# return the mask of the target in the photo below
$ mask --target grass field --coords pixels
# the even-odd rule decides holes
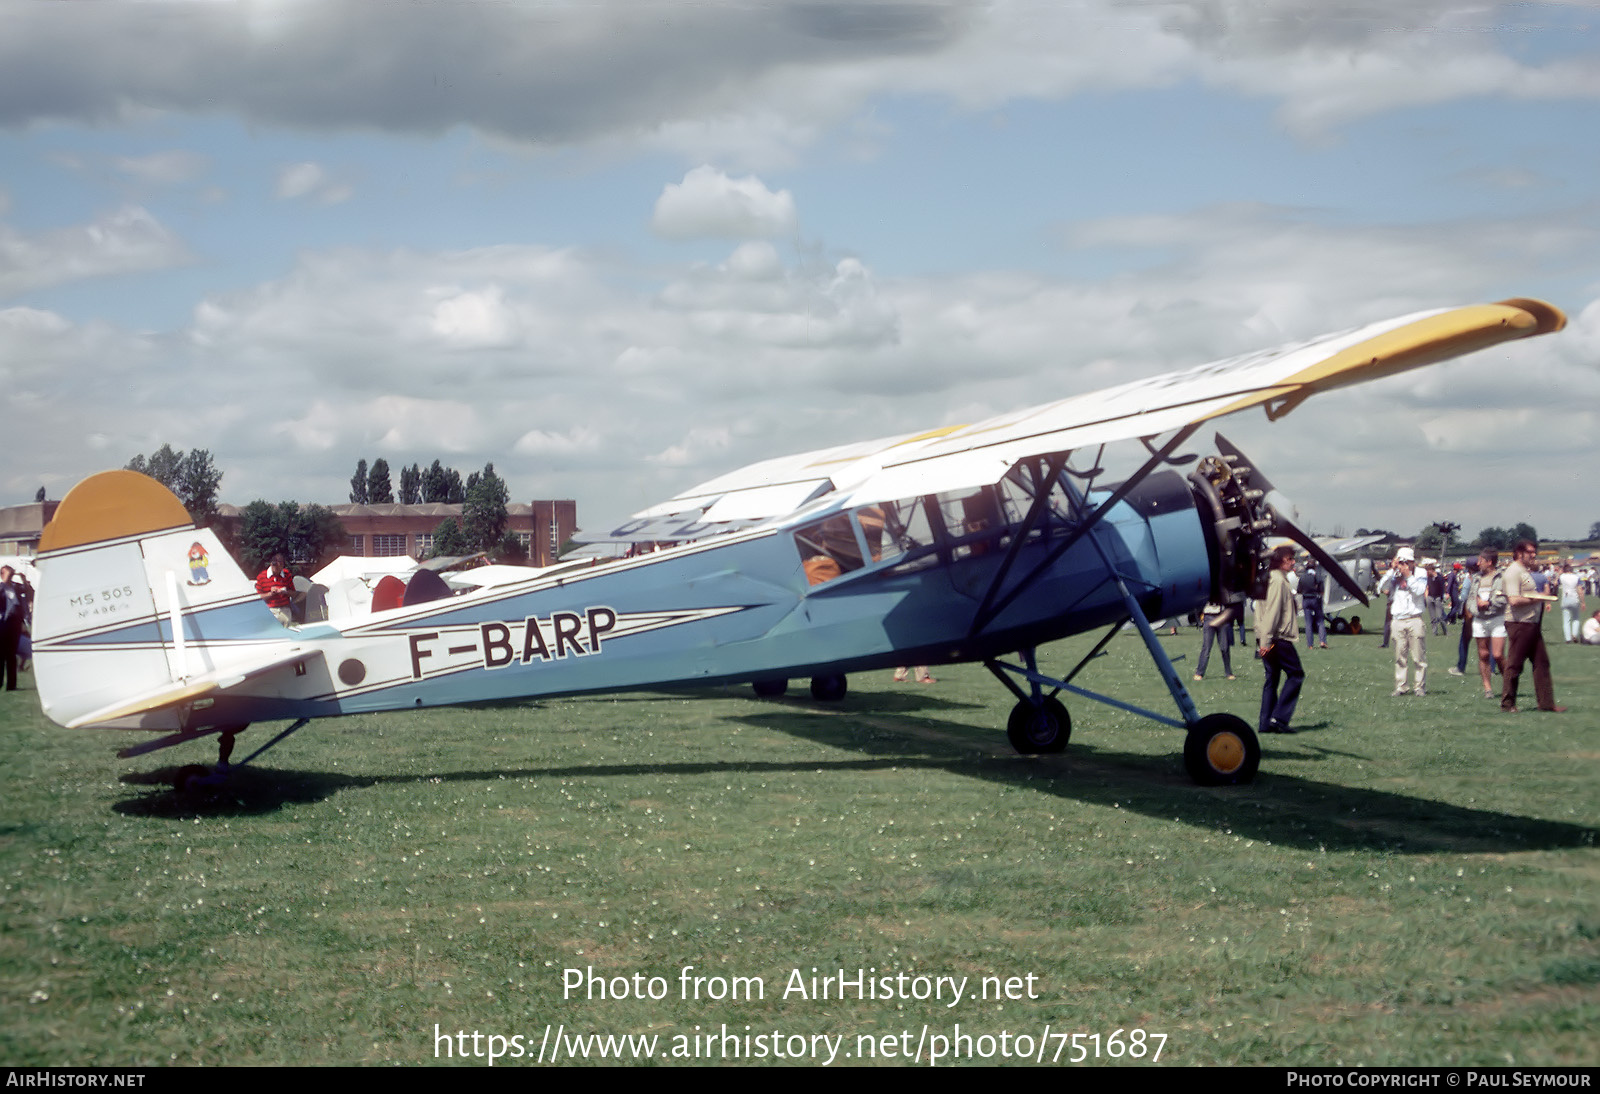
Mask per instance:
[[[44,722],[31,690],[0,698],[0,1064],[282,1064],[434,1062],[440,1033],[510,1038],[535,1055],[546,1031],[658,1035],[653,1060],[702,1047],[693,1034],[810,1035],[841,1036],[838,1063],[891,1036],[896,1053],[960,1028],[976,1054],[1039,1049],[1102,1058],[1144,1029],[1143,1060],[1171,1064],[1594,1064],[1600,1061],[1600,650],[1552,644],[1557,695],[1571,713],[1499,715],[1468,679],[1447,677],[1455,636],[1433,644],[1430,696],[1393,700],[1388,655],[1373,636],[1333,638],[1333,650],[1309,652],[1299,736],[1267,738],[1260,776],[1250,788],[1197,789],[1182,772],[1180,733],[1078,698],[1072,747],[1056,758],[1017,758],[1003,739],[1008,698],[980,667],[944,668],[932,687],[858,675],[842,704],[754,700],[746,688],[501,705],[315,723],[239,774],[224,793],[178,797],[158,783],[163,768],[215,758],[207,744],[119,762],[120,734],[64,731]],[[806,998],[783,989],[814,968],[822,975],[969,977],[962,1000]],[[1169,711],[1171,707],[1135,638],[1118,637],[1082,683]],[[1244,651],[1233,682],[1213,674],[1193,688],[1200,708],[1256,716],[1260,670]],[[592,968],[603,977],[661,977],[662,1000],[563,998],[563,970]],[[1044,650],[1045,668],[1070,668],[1093,638]],[[1166,641],[1187,678],[1199,641],[1188,629]],[[758,999],[705,998],[736,977]],[[685,1001],[683,966],[709,979]]]

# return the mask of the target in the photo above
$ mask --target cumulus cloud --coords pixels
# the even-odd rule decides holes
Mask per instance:
[[[520,456],[543,458],[574,456],[597,452],[605,440],[599,430],[585,424],[578,424],[564,430],[533,429],[522,435],[513,446],[513,451]]]
[[[891,4],[860,0],[678,3],[665,0],[624,5],[411,5],[373,21],[368,4],[332,0],[314,5],[25,5],[10,13],[0,49],[0,124],[19,126],[45,120],[99,122],[151,111],[236,114],[252,123],[315,129],[371,129],[436,134],[458,124],[537,146],[655,140],[680,151],[749,165],[782,162],[881,93],[927,94],[976,109],[1018,98],[1058,99],[1105,88],[1162,87],[1193,78],[1270,97],[1282,104],[1284,119],[1308,132],[1385,108],[1493,93],[1544,99],[1600,96],[1600,66],[1583,56],[1527,61],[1499,48],[1486,30],[1515,22],[1524,5],[1436,0],[1399,9],[1377,3],[1234,0],[1093,0],[1053,6],[1022,0],[905,0]],[[344,43],[360,42],[360,63],[350,63]]]
[[[426,398],[387,394],[364,398],[331,400],[323,397],[314,397],[298,416],[270,427],[288,438],[297,449],[312,454],[328,452],[342,445],[395,453],[431,450],[450,454],[469,451],[483,423],[474,407],[454,398]]]
[[[705,238],[752,238],[792,235],[797,225],[797,212],[792,194],[785,189],[774,193],[755,176],[733,179],[715,167],[703,165],[689,171],[680,184],[668,184],[655,204],[652,227],[657,234],[672,239]]]
[[[144,208],[130,205],[106,214],[87,224],[29,235],[0,223],[0,297],[77,280],[162,269],[184,264],[192,260],[183,243]]]
[[[393,465],[440,458],[466,469],[493,459],[520,496],[581,497],[588,527],[656,502],[695,482],[759,459],[976,418],[1424,307],[1511,296],[1538,272],[1600,248],[1592,227],[1533,217],[1489,227],[1445,223],[1402,230],[1323,223],[1312,211],[1234,204],[1154,217],[1099,218],[1062,228],[1067,244],[1154,255],[1127,274],[1094,280],[995,270],[950,277],[881,277],[856,257],[796,257],[765,240],[744,241],[718,263],[639,268],[579,251],[514,245],[455,251],[340,249],[303,252],[284,277],[204,300],[181,328],[146,335],[26,307],[0,310],[0,379],[28,411],[13,423],[30,494],[43,467],[70,478],[167,442],[210,448],[229,472],[225,495],[339,499],[356,458],[383,455]],[[1218,425],[1264,465],[1314,522],[1394,526],[1415,508],[1414,496],[1373,496],[1372,476],[1402,474],[1422,489],[1470,452],[1486,429],[1501,459],[1544,458],[1551,430],[1506,428],[1516,415],[1575,429],[1600,401],[1600,303],[1569,301],[1575,312],[1570,332],[1318,398],[1273,427],[1251,412]],[[1456,494],[1449,520],[1506,524],[1469,490]]]
[[[280,169],[275,188],[275,194],[279,199],[286,200],[306,199],[322,205],[333,205],[349,199],[354,194],[351,185],[333,179],[322,165],[310,162],[301,162],[288,165]]]
[[[499,285],[491,285],[480,291],[452,291],[433,308],[431,323],[432,331],[446,342],[462,349],[505,348],[513,344],[518,333],[518,322],[515,309],[506,303],[504,291]]]
[[[185,150],[169,150],[136,157],[117,157],[113,163],[117,170],[140,181],[160,185],[172,185],[192,181],[202,176],[210,166],[208,158],[198,153]]]
[[[675,122],[726,110],[775,70],[790,66],[934,51],[959,31],[964,5],[937,0],[908,0],[894,5],[796,2],[753,5],[724,0],[691,6],[665,0],[624,5],[416,5],[373,20],[371,7],[355,0],[333,0],[313,5],[157,5],[58,12],[19,10],[0,46],[0,125],[47,120],[107,121],[143,111],[233,112],[254,122],[313,128],[371,128],[436,133],[460,123],[517,140],[544,143],[584,142],[624,133],[642,134]],[[360,42],[360,63],[350,63],[345,48]]]
[[[876,281],[867,267],[854,258],[843,258],[831,267],[784,269],[772,247],[746,244],[716,268],[694,268],[664,287],[659,302],[685,321],[686,328],[700,338],[725,346],[742,345],[752,348],[794,349],[831,347],[865,350],[893,343],[898,327],[893,307],[879,295]]]

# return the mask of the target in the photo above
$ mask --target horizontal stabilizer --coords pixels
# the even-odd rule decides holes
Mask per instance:
[[[227,690],[257,676],[298,661],[322,655],[320,651],[295,646],[287,650],[276,651],[270,656],[181,681],[171,682],[118,703],[90,712],[67,723],[67,728],[80,728],[113,722],[158,710]]]

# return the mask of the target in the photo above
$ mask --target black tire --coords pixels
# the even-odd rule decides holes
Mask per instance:
[[[830,674],[811,678],[810,688],[813,698],[819,701],[830,702],[836,702],[841,700],[846,696],[848,688],[847,677],[842,674]]]
[[[770,699],[782,697],[787,691],[788,681],[784,679],[752,681],[753,691],[757,697]]]
[[[1329,633],[1337,635],[1343,635],[1348,634],[1348,623],[1341,617],[1332,617],[1327,624],[1327,628]]]
[[[1185,766],[1191,778],[1200,785],[1213,786],[1246,784],[1252,781],[1259,767],[1261,752],[1257,735],[1244,720],[1232,714],[1216,713],[1204,717],[1189,730],[1184,747]]]
[[[1008,718],[1007,731],[1008,739],[1017,752],[1025,755],[1061,752],[1068,744],[1071,732],[1071,722],[1067,709],[1060,701],[1048,696],[1037,706],[1026,700],[1017,702]]]

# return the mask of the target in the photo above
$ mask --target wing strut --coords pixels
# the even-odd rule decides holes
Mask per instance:
[[[1005,595],[996,599],[1002,581],[1009,567],[1003,565],[992,580],[968,631],[969,638],[977,635],[1028,589],[1034,579],[1047,570],[1084,535],[1092,530],[1109,511],[1156,469],[1167,461],[1172,452],[1191,437],[1201,423],[1196,422],[1182,428],[1160,450],[1155,450],[1149,459],[1078,524]],[[1046,498],[1051,481],[1041,484],[1040,496]],[[1040,497],[1036,497],[1029,516],[1039,505]],[[1014,538],[1012,548],[1014,552],[1022,537]]]
[[[1035,496],[1023,521],[1013,534],[1006,554],[995,574],[974,617],[974,622],[968,633],[969,638],[978,633],[993,617],[988,614],[997,593],[1031,533],[1037,525],[1042,514],[1047,511],[1053,484],[1062,472],[1070,458],[1070,452],[1051,454],[1045,458],[1044,473],[1035,477]],[[1037,472],[1038,464],[1031,464],[1029,469]]]
[[[1197,708],[1160,643],[1143,610],[1128,589],[1123,577],[1101,545],[1097,536],[1091,535],[1088,540],[1100,556],[1109,574],[1113,578],[1126,608],[1184,719],[1184,726],[1192,727],[1199,722],[1200,716]]]
[[[1038,702],[1041,681],[1053,685],[1052,696],[1064,688],[1070,688],[1071,682],[1090,662],[1103,655],[1104,649],[1128,621],[1126,616],[1113,622],[1099,642],[1061,680],[1056,681],[1038,674],[1033,648],[1026,649],[1021,652],[1027,667],[1026,672],[996,659],[985,661],[985,667],[1009,690],[1021,701]],[[1015,672],[1031,680],[1034,685],[1032,698],[1016,686],[1003,670]],[[1100,697],[1081,689],[1072,689],[1077,693],[1096,698]],[[1134,711],[1143,714],[1147,712]]]

